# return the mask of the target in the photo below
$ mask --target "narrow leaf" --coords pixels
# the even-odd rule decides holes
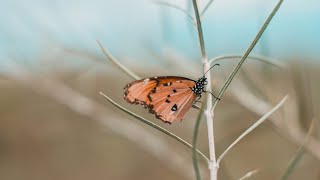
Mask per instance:
[[[104,97],[112,104],[121,110],[125,112],[131,116],[152,127],[160,131],[181,143],[191,149],[193,149],[193,146],[178,136],[171,132],[163,128],[148,120],[126,109],[118,104],[109,97],[103,93],[101,91],[100,94]],[[210,161],[209,160],[202,152],[197,149],[197,153],[201,155],[206,161]]]
[[[130,76],[134,79],[138,80],[141,79],[139,76],[123,65],[108,51],[106,50],[100,42],[100,41],[97,40],[97,42],[101,50],[108,59],[112,62],[124,72]]]
[[[293,158],[289,164],[287,168],[283,173],[280,179],[281,180],[287,180],[288,178],[292,173],[295,168],[298,164],[302,158],[305,152],[305,144],[308,143],[309,138],[310,138],[312,133],[314,129],[314,120],[315,122],[314,118],[311,123],[310,127],[308,131],[308,134],[306,135],[304,143],[300,146],[297,152],[294,156]]]

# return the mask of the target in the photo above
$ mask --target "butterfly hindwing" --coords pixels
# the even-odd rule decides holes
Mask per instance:
[[[171,123],[176,120],[180,120],[181,121],[185,114],[189,109],[192,105],[194,101],[196,96],[195,97],[194,93],[190,90],[179,93],[177,91],[177,95],[172,94],[171,97],[164,99],[159,102],[154,104],[150,103],[151,109],[150,107],[150,112],[155,114],[157,118],[161,119],[165,122],[167,122]]]
[[[182,120],[182,119],[187,111],[191,106],[195,99],[195,95],[191,89],[195,84],[194,80],[185,79],[187,78],[182,79],[178,79],[172,78],[174,79],[165,79],[165,81],[160,81],[154,91],[150,92],[149,97],[150,95],[150,112],[156,115],[156,117],[166,122],[172,123],[175,120]]]

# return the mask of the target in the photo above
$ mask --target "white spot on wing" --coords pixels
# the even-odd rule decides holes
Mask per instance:
[[[144,83],[146,84],[150,79],[148,78],[146,79],[144,79]]]

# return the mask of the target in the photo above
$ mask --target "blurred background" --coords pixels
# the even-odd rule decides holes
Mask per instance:
[[[126,103],[123,99],[123,87],[134,79],[123,72],[104,55],[96,40],[100,41],[106,49],[124,65],[141,77],[172,75],[196,79],[203,75],[197,31],[190,16],[194,16],[191,0],[135,0],[78,0],[60,1],[38,0],[30,2],[23,0],[3,0],[0,9],[0,179],[16,180],[87,179],[137,179],[141,180],[158,179],[194,179],[191,151],[183,145],[116,108],[100,95],[100,90],[122,106],[169,130],[191,143],[192,133],[198,109],[190,109],[184,120],[170,125],[162,123],[142,107]],[[320,33],[320,2],[316,0],[303,1],[285,0],[281,7],[262,37],[217,106],[214,125],[217,152],[218,156],[245,130],[289,93],[289,99],[285,105],[245,138],[222,160],[219,171],[219,180],[239,179],[251,171],[257,172],[250,179],[279,179],[289,167],[294,165],[288,179],[320,179],[320,163],[319,116],[320,98],[319,94],[320,66],[319,61]],[[207,0],[198,2],[202,15],[205,44],[209,58],[228,55],[242,55],[277,2],[269,0]],[[213,79],[213,93],[216,95],[239,58],[235,56],[220,61],[221,66],[211,72]],[[201,151],[208,155],[206,123],[202,120],[198,144]],[[208,178],[207,164],[201,158],[199,162],[204,180]]]

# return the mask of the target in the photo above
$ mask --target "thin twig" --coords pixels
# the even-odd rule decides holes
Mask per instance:
[[[245,180],[253,176],[259,172],[259,169],[255,169],[255,170],[249,172],[240,178],[238,179],[241,180]]]
[[[313,118],[311,123],[307,134],[306,135],[305,139],[303,143],[299,148],[286,169],[283,173],[280,179],[281,180],[287,180],[289,176],[293,171],[294,169],[300,161],[302,158],[305,152],[305,146],[308,142],[314,130],[315,119]]]
[[[204,106],[202,105],[197,117],[195,126],[193,134],[196,136],[193,136],[192,142],[193,147],[196,147],[197,143],[197,138],[198,132],[197,132],[199,128],[201,117],[202,119],[203,109]],[[196,148],[193,148],[192,157],[193,161],[193,165],[196,177],[197,180],[201,180],[201,177],[198,164],[197,161],[197,159]]]
[[[263,62],[267,64],[269,64],[278,67],[283,68],[285,66],[284,63],[280,62],[279,60],[267,57],[262,56],[258,55],[260,56],[248,56],[247,59],[251,59]],[[224,56],[219,56],[209,60],[209,64],[211,65],[218,62],[218,61],[225,60],[239,59],[243,56],[241,55],[222,55]]]
[[[223,158],[230,150],[231,149],[242,139],[248,134],[252,131],[263,122],[276,111],[283,105],[288,98],[288,95],[286,95],[278,104],[263,116],[250,127],[235,140],[220,156],[217,160],[217,163],[218,165]]]
[[[212,4],[214,0],[210,0],[205,6],[201,13],[200,12],[200,16],[202,19],[205,13],[211,5]]]
[[[160,131],[181,143],[191,149],[194,149],[193,146],[178,136],[173,133],[169,131],[142,117],[126,109],[120,105],[118,104],[109,97],[103,93],[101,91],[100,94],[104,97],[112,104],[121,110],[127,113],[131,116],[136,118],[137,119],[150,126]],[[197,153],[203,157],[203,159],[204,159],[208,162],[209,160],[202,152],[197,149]]]
[[[141,79],[138,75],[133,72],[120,63],[111,53],[106,50],[100,42],[99,40],[96,40],[101,50],[108,59],[110,60],[118,67],[124,72],[128,75],[137,80]]]
[[[288,178],[291,174],[296,166],[301,160],[303,156],[305,153],[305,148],[302,146],[300,147],[299,148],[294,156],[294,157],[290,162],[286,170],[285,170],[280,178],[280,180],[287,180]]]
[[[233,82],[236,83],[234,87],[238,87],[236,88],[230,88],[231,92],[231,95],[243,106],[254,113],[258,115],[262,115],[267,111],[273,107],[268,103],[260,99],[251,93],[248,92],[247,87],[246,87],[242,84],[238,82]],[[287,132],[282,130],[288,127],[280,123],[279,119],[273,116],[271,117],[270,118],[272,123],[276,129],[275,130],[284,137],[288,139],[289,141],[299,145],[303,144],[306,133],[299,131],[293,131],[295,132],[289,131]],[[305,144],[305,149],[312,155],[319,160],[320,160],[320,152],[317,150],[320,149],[320,144],[317,140],[317,139],[311,136],[307,144]],[[239,96],[239,91],[241,94],[241,96]]]
[[[191,0],[193,1],[193,5],[195,13],[196,20],[197,24],[197,28],[199,40],[201,51],[202,63],[205,64],[206,64],[208,60],[207,57],[205,47],[204,41],[202,28],[201,21],[198,8],[197,1],[198,0]]]
[[[157,1],[153,2],[156,3],[156,4],[172,8],[177,10],[185,14],[193,24],[195,24],[195,20],[193,16],[186,10],[176,5],[165,2]]]
[[[237,65],[231,73],[220,91],[217,97],[221,99],[222,96],[238,71],[244,62],[251,52],[262,35],[268,26],[274,16],[280,7],[283,1],[284,0],[279,0],[277,4],[262,26],[259,31],[242,57]],[[218,102],[216,98],[213,103],[213,107],[212,112]]]
[[[207,123],[209,152],[209,156],[210,162],[209,161],[210,180],[217,180],[217,173],[218,167],[216,164],[215,144],[214,141],[213,115],[211,111],[212,107],[212,96],[207,96],[207,105],[205,110],[205,114]],[[206,89],[207,91],[211,91],[211,77],[210,73],[204,73],[208,71],[210,67],[206,53],[204,40],[201,22],[200,16],[197,3],[197,0],[193,0],[193,6],[197,24],[197,28],[199,39],[200,46],[201,50],[201,56],[203,67],[203,72],[206,76],[208,84],[207,83]],[[197,129],[195,129],[193,135],[193,144],[196,145],[194,142],[196,139],[198,130],[198,127],[193,127]],[[199,123],[201,122],[195,122],[197,123],[195,124]],[[200,121],[200,119],[197,120]]]

